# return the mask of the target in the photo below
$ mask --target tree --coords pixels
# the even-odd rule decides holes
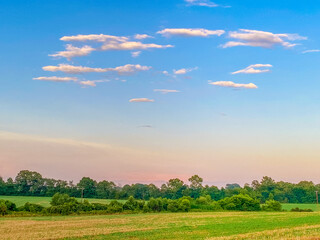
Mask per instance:
[[[98,183],[96,189],[96,194],[98,198],[114,199],[116,194],[116,187],[115,183],[107,181],[106,182],[105,180]]]
[[[40,195],[41,190],[43,186],[43,180],[41,174],[33,171],[23,170],[18,173],[18,174],[15,179],[15,181],[17,188],[19,194],[24,195],[36,195],[34,196]]]
[[[97,182],[92,179],[88,177],[83,177],[77,185],[78,188],[83,190],[84,197],[88,198],[92,198],[96,196],[96,190]]]

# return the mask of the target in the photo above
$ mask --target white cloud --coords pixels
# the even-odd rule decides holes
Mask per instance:
[[[174,68],[173,73],[177,75],[181,75],[185,74],[194,70],[197,70],[198,68],[199,67],[195,67],[193,68],[184,68],[177,70],[175,70]]]
[[[148,38],[154,38],[152,36],[145,34],[137,34],[133,37],[136,39],[140,40]]]
[[[79,79],[75,77],[59,77],[53,76],[51,77],[41,77],[33,78],[33,80],[48,81],[61,82],[76,81]]]
[[[61,71],[65,73],[74,74],[76,74],[94,72],[98,73],[107,72],[113,71],[118,73],[119,74],[130,74],[134,73],[138,71],[145,71],[151,69],[151,67],[147,66],[142,66],[138,64],[136,65],[128,64],[126,65],[113,68],[95,68],[79,66],[74,66],[66,64],[60,64],[57,66],[44,66],[42,69],[45,71],[49,71],[54,72]]]
[[[49,71],[54,72],[61,71],[65,73],[75,74],[93,72],[106,72],[108,71],[107,67],[106,69],[100,68],[95,68],[79,66],[74,66],[66,64],[60,64],[57,66],[45,66],[41,68],[45,71]]]
[[[189,5],[201,6],[210,7],[218,7],[219,5],[209,0],[185,0],[185,2]]]
[[[114,68],[110,69],[111,71],[115,71],[119,73],[117,74],[131,74],[138,71],[146,71],[152,68],[149,66],[142,66],[138,64],[137,65],[127,64],[128,65],[121,66]]]
[[[267,69],[273,67],[272,65],[268,64],[254,64],[249,66],[244,69],[233,72],[230,74],[241,74],[239,73],[248,74],[257,74],[261,73],[270,72],[270,69]]]
[[[312,50],[308,50],[301,52],[305,54],[306,53],[311,53],[320,52],[320,50],[318,49],[314,49]]]
[[[112,40],[115,41],[124,42],[128,40],[128,37],[122,37],[109,35],[101,34],[91,34],[87,35],[84,35],[68,36],[61,37],[60,40],[65,41],[76,41],[80,42],[91,41],[100,42],[104,42]]]
[[[152,48],[161,49],[166,48],[170,48],[174,46],[172,45],[160,45],[151,43],[149,44],[145,44],[140,42],[132,41],[122,42],[114,41],[110,41],[105,43],[101,46],[101,50],[105,51],[110,50],[144,50]]]
[[[227,87],[238,88],[257,89],[258,88],[255,84],[251,83],[247,84],[243,84],[235,83],[231,81],[218,81],[216,82],[209,82],[209,84],[217,86]]]
[[[81,85],[95,87],[96,85],[96,83],[108,82],[111,80],[87,80],[85,81],[80,81],[79,84]]]
[[[131,56],[135,58],[139,56],[140,56],[141,52],[142,51],[133,51],[135,52],[131,52]]]
[[[154,92],[159,92],[163,94],[172,93],[177,93],[181,91],[176,90],[162,89],[154,89]]]
[[[198,28],[200,29],[184,28],[172,28],[170,29],[168,28],[163,30],[157,32],[157,33],[167,37],[174,35],[188,37],[207,37],[211,35],[215,35],[220,36],[226,32],[223,30],[210,30],[204,29]]]
[[[93,48],[90,46],[86,45],[80,48],[74,46],[70,44],[67,44],[66,47],[66,51],[62,51],[58,52],[55,54],[51,54],[48,56],[57,57],[64,57],[68,59],[69,60],[71,60],[71,58],[76,57],[85,56],[89,55],[92,51],[95,51],[95,48]]]
[[[153,99],[143,98],[132,98],[134,99],[130,99],[129,102],[154,102],[154,100]]]
[[[295,44],[288,41],[302,40],[306,40],[308,38],[300,36],[297,34],[276,34],[269,32],[260,31],[254,30],[241,29],[238,31],[229,32],[229,37],[232,38],[237,39],[237,41],[229,41],[221,47],[225,48],[239,46],[248,46],[257,47],[270,48],[276,45],[280,45],[284,47],[289,48],[296,46],[298,44]]]

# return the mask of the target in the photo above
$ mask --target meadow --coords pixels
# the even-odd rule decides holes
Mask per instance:
[[[165,239],[209,239],[213,240],[242,239],[319,239],[320,233],[320,213],[316,212],[308,213],[280,212],[275,213],[257,212],[216,212],[194,213],[161,213],[118,215],[90,216],[62,216],[40,217],[0,217],[0,239],[114,239],[152,239],[156,240]]]
[[[50,202],[52,198],[53,197],[44,197],[24,196],[4,196],[0,195],[0,199],[7,200],[8,200],[14,203],[19,207],[23,205],[27,202],[35,204],[39,204],[45,207],[49,207],[50,206]],[[98,203],[107,204],[111,202],[113,200],[107,199],[105,199],[83,198],[89,201],[91,203]],[[120,202],[124,202],[127,200],[116,200]],[[81,198],[75,198],[79,201],[81,201]]]

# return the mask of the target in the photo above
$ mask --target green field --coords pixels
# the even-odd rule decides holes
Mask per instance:
[[[167,239],[210,239],[214,240],[241,239],[319,239],[320,235],[320,213],[316,212],[308,213],[302,213],[284,212],[276,213],[254,212],[209,212],[205,213],[173,213],[114,215],[96,216],[65,216],[43,217],[0,217],[0,239],[111,239],[150,239],[154,240]]]
[[[23,196],[1,196],[0,194],[0,199],[8,200],[15,203],[18,207],[23,205],[27,202],[37,204],[39,204],[45,207],[49,207],[50,205],[51,197],[41,197]],[[87,200],[91,203],[101,203],[106,204],[113,200],[105,199],[85,199]],[[119,200],[117,201],[124,202],[125,202],[125,200]],[[81,201],[80,197],[79,199],[78,197],[77,200]]]
[[[312,209],[312,210],[317,212],[320,211],[320,206],[316,204],[282,204],[282,208],[289,211],[294,208],[298,208],[297,207],[301,209]]]

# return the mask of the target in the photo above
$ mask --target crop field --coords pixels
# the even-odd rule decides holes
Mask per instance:
[[[15,203],[17,206],[18,207],[23,205],[27,202],[37,204],[39,204],[45,207],[49,207],[50,205],[51,197],[41,197],[23,196],[4,196],[0,195],[0,199],[7,200],[8,200]],[[91,203],[101,203],[106,204],[113,200],[105,199],[85,199],[87,200]],[[117,201],[124,202],[125,202],[125,200],[119,200]],[[79,199],[78,197],[77,200],[81,201],[80,197]]]
[[[305,213],[283,212],[277,213],[253,212],[209,212],[205,213],[166,213],[115,215],[95,216],[63,216],[41,217],[0,217],[0,239],[111,239],[152,239],[156,240],[165,239],[207,239],[216,240],[239,239],[320,239],[320,213],[317,212]]]

